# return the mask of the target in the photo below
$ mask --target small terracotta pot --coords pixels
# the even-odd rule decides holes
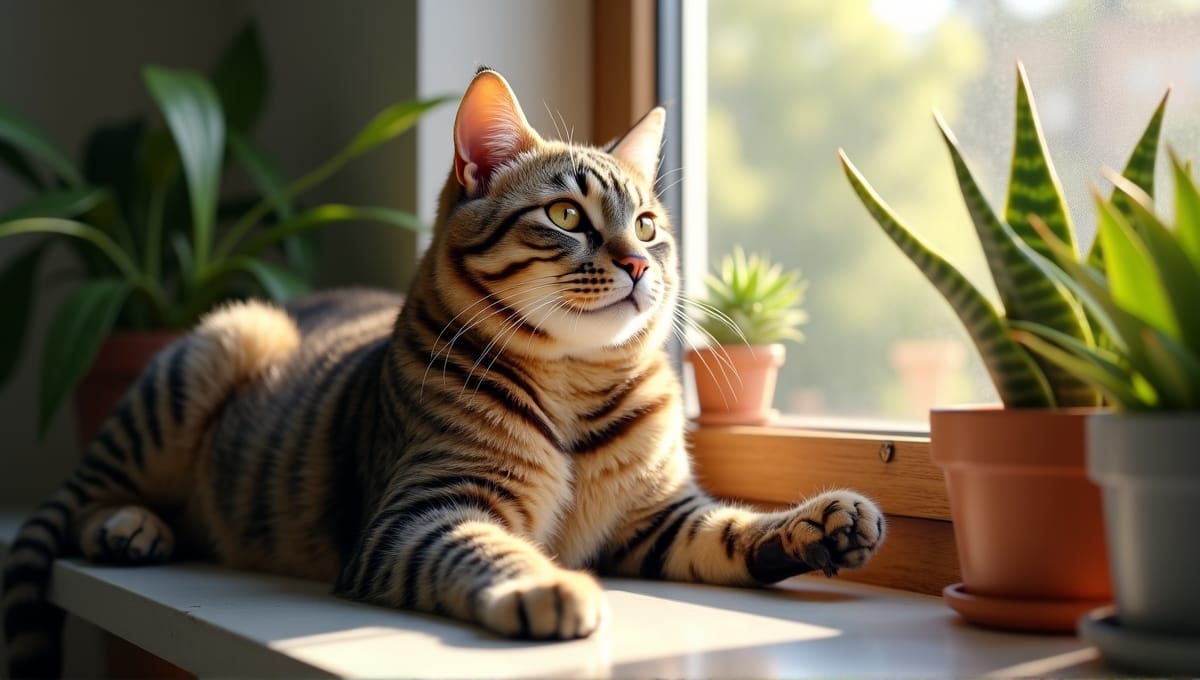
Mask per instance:
[[[81,444],[87,445],[153,356],[182,335],[177,331],[114,331],[103,343],[90,369],[75,391],[76,418]]]
[[[693,349],[687,352],[686,359],[692,366],[700,409],[696,422],[707,425],[731,425],[736,424],[759,425],[772,421],[779,414],[772,407],[779,368],[783,365],[786,353],[783,344],[777,344],[755,346],[731,345]]]
[[[974,604],[991,604],[997,612],[1005,608],[1012,616],[989,619],[985,610],[982,619],[967,615],[968,620],[1007,628],[1071,632],[1074,617],[1112,598],[1100,490],[1089,481],[1086,472],[1086,422],[1096,409],[1008,409],[984,407],[967,409],[936,409],[931,412],[931,457],[945,475],[965,593],[974,599]],[[1040,603],[1023,614],[1014,602]],[[946,600],[963,614],[962,597],[953,602],[948,591]]]

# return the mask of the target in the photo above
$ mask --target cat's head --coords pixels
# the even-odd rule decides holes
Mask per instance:
[[[626,348],[660,347],[671,331],[678,288],[677,259],[667,213],[655,187],[666,112],[656,107],[622,137],[605,149],[543,139],[528,123],[510,87],[497,72],[481,68],[462,99],[454,125],[455,166],[443,191],[432,254],[437,260],[438,291],[450,310],[460,314],[459,324],[475,327],[510,350],[543,357],[584,356]]]

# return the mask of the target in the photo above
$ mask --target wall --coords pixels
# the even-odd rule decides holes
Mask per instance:
[[[83,138],[96,121],[117,119],[152,110],[137,73],[145,62],[205,69],[214,61],[222,45],[248,15],[258,20],[272,69],[273,89],[256,139],[280,158],[286,175],[295,178],[345,143],[373,114],[388,103],[415,95],[460,94],[478,64],[485,63],[502,70],[517,92],[532,123],[547,136],[556,136],[546,106],[562,116],[578,140],[590,137],[589,0],[350,0],[334,4],[317,0],[185,0],[78,2],[70,0],[0,0],[0,99],[39,123],[73,159]],[[64,407],[41,444],[35,438],[37,368],[50,314],[70,290],[69,258],[60,253],[44,266],[35,315],[21,363],[12,381],[0,389],[0,506],[29,507],[55,486],[77,458],[72,409]],[[451,166],[453,106],[448,105],[422,121],[415,135],[372,153],[315,193],[314,197],[414,209],[431,222],[438,190]],[[325,285],[361,284],[407,287],[418,242],[413,236],[377,225],[349,225],[324,234],[319,282]],[[24,189],[0,172],[0,210],[22,198]],[[29,241],[0,239],[0,266],[11,260]]]

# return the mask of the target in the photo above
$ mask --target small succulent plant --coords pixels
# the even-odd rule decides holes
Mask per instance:
[[[705,313],[699,324],[713,343],[720,344],[766,345],[784,340],[803,341],[799,327],[809,319],[802,307],[809,283],[798,269],[787,269],[763,255],[755,254],[748,255],[739,247],[723,257],[716,272],[706,275],[707,296],[704,300],[696,301],[696,305]]]

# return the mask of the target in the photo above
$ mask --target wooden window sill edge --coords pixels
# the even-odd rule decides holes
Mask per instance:
[[[1060,674],[1104,675],[1095,651],[1076,638],[989,632],[964,626],[938,598],[822,577],[799,577],[771,589],[749,590],[618,579],[604,580],[611,612],[604,627],[588,639],[557,643],[504,641],[470,626],[438,618],[350,602],[329,595],[325,584],[229,570],[213,565],[186,563],[140,568],[101,567],[76,560],[57,561],[50,593],[56,605],[197,675],[320,677],[562,677],[841,676],[914,677],[1009,676]],[[0,548],[15,532],[19,514],[0,514]]]
[[[693,426],[687,434],[697,477],[703,486],[717,496],[771,509],[792,505],[828,489],[851,488],[872,498],[888,516],[889,532],[882,549],[866,568],[846,574],[847,578],[883,586],[936,595],[946,586],[960,580],[955,540],[942,473],[930,460],[928,437],[908,434],[863,434],[777,426]]]

